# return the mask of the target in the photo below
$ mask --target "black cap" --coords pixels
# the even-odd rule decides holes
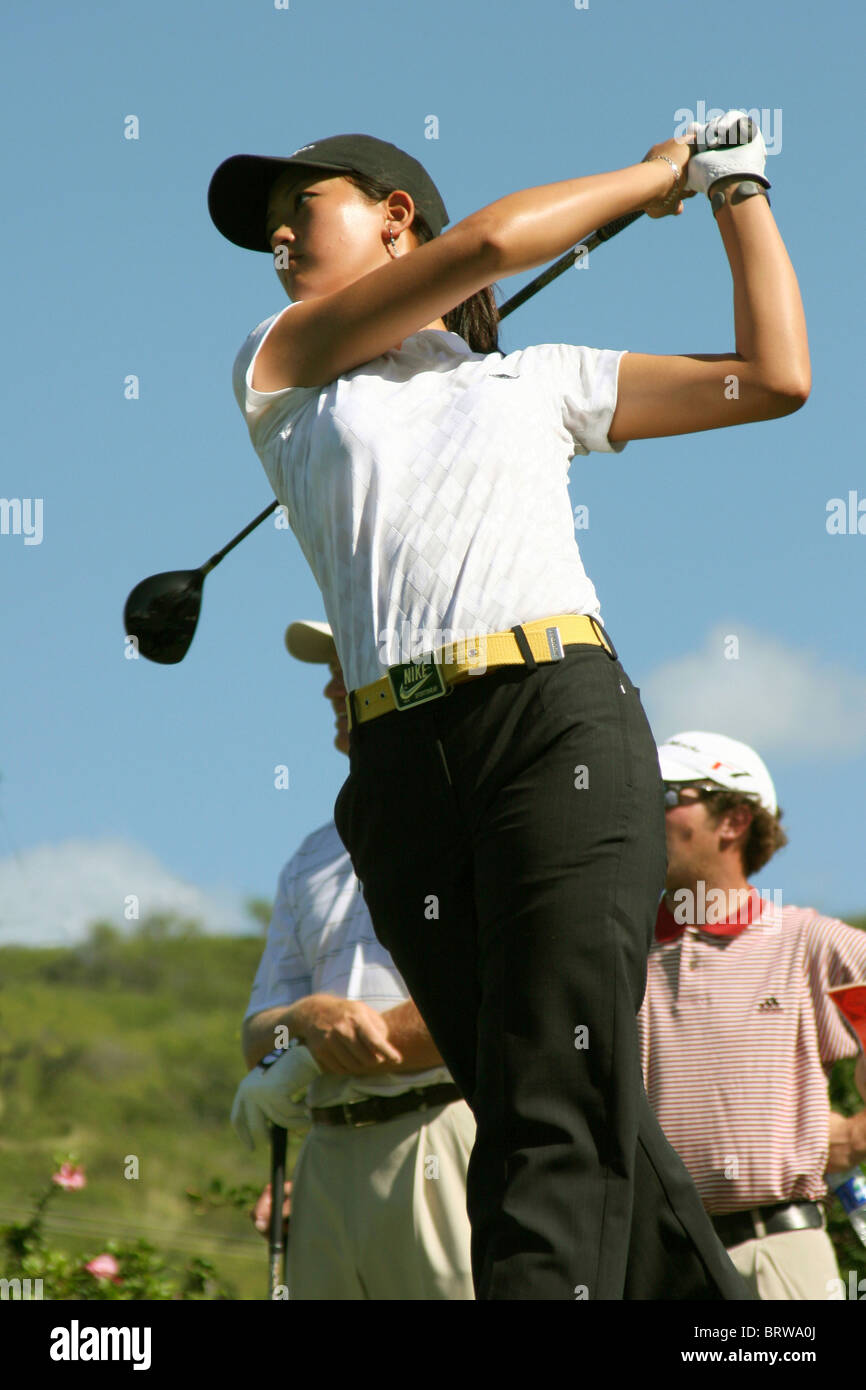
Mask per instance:
[[[410,193],[417,209],[435,236],[448,224],[449,217],[436,186],[418,161],[392,144],[367,135],[348,134],[325,138],[304,146],[289,157],[236,155],[223,162],[212,177],[208,193],[208,205],[211,218],[220,232],[235,244],[248,249],[270,253],[272,249],[266,237],[265,228],[269,195],[274,182],[287,168],[298,166],[340,173],[355,171]]]

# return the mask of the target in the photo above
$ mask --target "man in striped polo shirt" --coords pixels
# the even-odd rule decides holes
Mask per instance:
[[[243,1025],[243,1049],[251,1073],[239,1090],[246,1095],[240,1132],[250,1135],[250,1113],[265,1082],[258,1066],[284,1031],[307,1048],[319,1069],[306,1090],[306,1108],[312,1123],[296,1163],[291,1186],[291,1234],[288,1253],[288,1287],[291,1300],[473,1300],[469,1223],[466,1211],[466,1174],[476,1126],[391,958],[376,937],[348,855],[332,821],[309,835],[281,872],[271,923]],[[336,713],[336,749],[348,754],[346,692],[331,629],[325,623],[295,622],[284,637],[291,656],[330,667],[331,677],[323,692]],[[266,1229],[270,1205],[263,1193],[255,1213]]]
[[[787,841],[769,771],[752,748],[721,735],[689,731],[674,736],[658,748],[665,793],[668,871],[648,964],[647,989],[638,1019],[643,1073],[649,1100],[671,1145],[679,1152],[730,1256],[754,1293],[762,1299],[826,1299],[840,1274],[818,1201],[826,1195],[825,1170],[844,1169],[866,1159],[866,1110],[847,1120],[830,1111],[827,1082],[834,1062],[858,1054],[858,1045],[826,991],[833,986],[866,979],[866,933],[809,909],[781,905],[780,891],[760,893],[749,881]],[[860,1052],[855,1073],[857,1088],[866,1100],[866,1061]]]

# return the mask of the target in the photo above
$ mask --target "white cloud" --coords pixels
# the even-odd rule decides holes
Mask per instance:
[[[840,758],[857,754],[866,749],[866,678],[840,664],[832,664],[806,649],[795,649],[741,624],[718,625],[709,633],[702,651],[663,663],[642,682],[641,695],[655,734],[659,741],[683,729],[703,729],[723,733],[756,747],[762,753],[782,754],[792,759],[809,759],[819,755]],[[730,637],[737,637],[738,658],[727,659],[725,651],[734,649]]]
[[[210,893],[175,876],[149,851],[138,845],[108,840],[72,841],[40,846],[0,859],[0,945],[72,945],[84,938],[90,923],[99,918],[133,930],[137,921],[124,921],[124,906],[129,894],[138,896],[139,921],[151,913],[169,911],[200,920],[208,932],[246,934],[260,930],[250,919],[239,896],[233,893]]]

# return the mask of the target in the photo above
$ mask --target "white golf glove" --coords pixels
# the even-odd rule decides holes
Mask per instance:
[[[271,1062],[268,1057],[250,1071],[238,1087],[231,1110],[231,1122],[242,1142],[250,1149],[254,1149],[256,1138],[268,1142],[270,1122],[286,1128],[309,1125],[309,1115],[303,1100],[307,1088],[321,1070],[305,1046],[296,1046],[280,1054]]]
[[[766,147],[758,124],[743,111],[734,109],[715,119],[703,124],[693,123],[686,133],[696,135],[696,153],[689,159],[686,189],[709,196],[712,185],[719,179],[731,175],[739,175],[744,179],[752,179],[769,189],[770,184],[764,176]],[[726,140],[737,135],[752,135],[747,144],[729,145]]]

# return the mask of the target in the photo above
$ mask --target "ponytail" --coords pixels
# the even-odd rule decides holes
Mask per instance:
[[[498,336],[499,315],[492,286],[487,286],[442,316],[448,330],[461,336],[473,351],[486,354],[499,351]]]

